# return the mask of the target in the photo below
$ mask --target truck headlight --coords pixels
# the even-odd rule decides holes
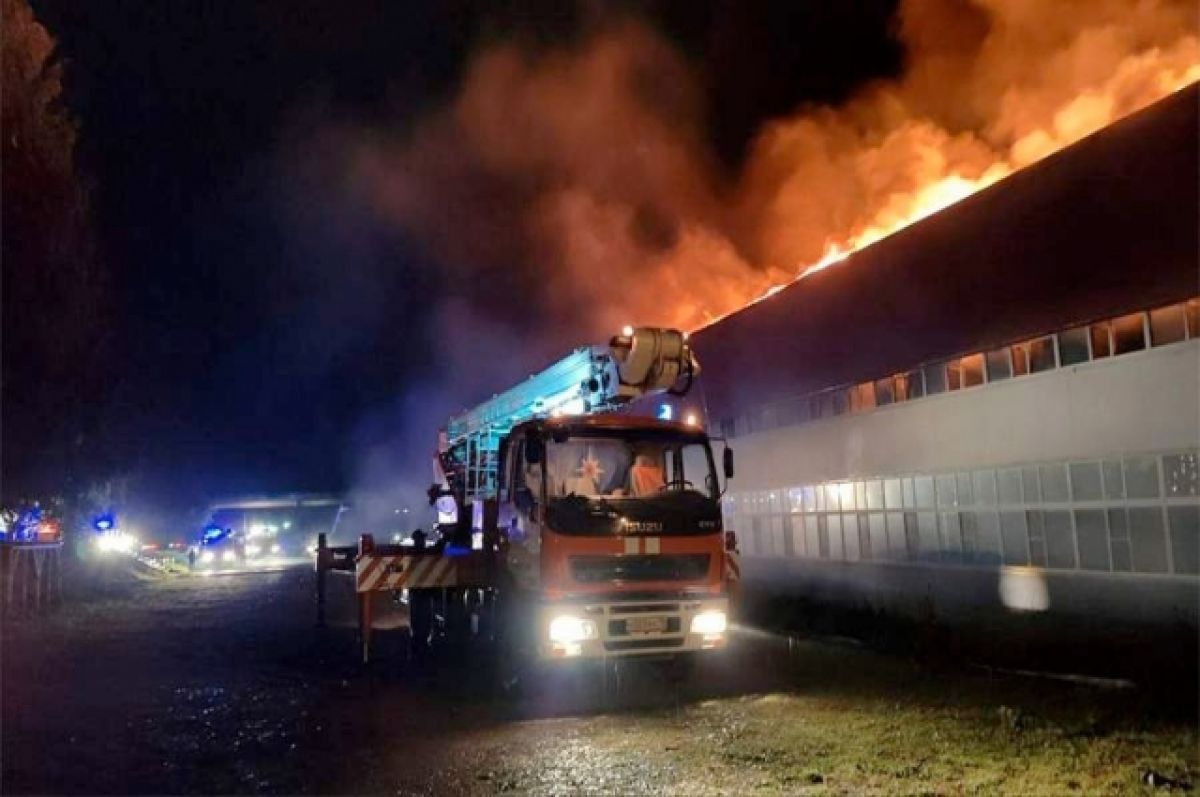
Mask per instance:
[[[582,619],[574,616],[562,615],[553,618],[549,625],[549,640],[554,643],[567,644],[578,643],[585,640],[596,638],[598,634],[596,625],[594,621]]]
[[[205,551],[200,554],[200,559],[201,563],[209,563],[213,562],[215,558],[215,554],[211,551]]]
[[[727,617],[725,611],[713,610],[699,613],[692,618],[690,629],[691,633],[707,635],[715,635],[724,633],[727,629]]]

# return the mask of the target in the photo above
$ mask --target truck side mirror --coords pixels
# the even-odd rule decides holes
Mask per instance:
[[[723,452],[723,471],[726,479],[731,479],[734,475],[734,457],[732,449],[726,447]]]
[[[517,510],[526,514],[530,513],[534,504],[534,499],[531,489],[527,487],[518,487],[513,492],[513,503]]]
[[[737,553],[738,550],[737,535],[735,531],[725,531],[725,550],[729,552]]]

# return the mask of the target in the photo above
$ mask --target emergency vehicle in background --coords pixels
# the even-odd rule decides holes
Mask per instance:
[[[445,476],[443,487],[463,507],[470,505],[486,539],[495,539],[502,559],[496,592],[504,634],[540,659],[605,657],[690,652],[724,647],[729,619],[729,567],[720,506],[721,488],[708,435],[697,423],[685,424],[619,412],[635,400],[662,393],[687,393],[700,369],[682,332],[655,328],[627,328],[607,344],[580,348],[526,381],[451,419],[441,434],[439,463]],[[732,452],[726,449],[722,461],[725,479],[733,475]]]

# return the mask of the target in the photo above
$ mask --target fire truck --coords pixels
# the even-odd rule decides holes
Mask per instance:
[[[724,482],[733,477],[733,453],[726,446],[718,459],[701,424],[648,417],[633,411],[643,398],[687,393],[700,370],[683,333],[665,328],[627,328],[604,344],[582,347],[524,381],[449,420],[439,433],[435,485],[429,491],[444,521],[434,542],[382,547],[365,537],[354,559],[358,592],[404,589],[411,602],[413,638],[422,640],[428,632],[429,600],[436,594],[443,607],[469,601],[486,608],[491,632],[503,652],[526,660],[606,660],[618,657],[675,656],[722,649],[728,639],[730,586],[737,580],[736,537],[723,529],[720,502]],[[362,601],[360,620],[366,657],[370,631],[369,600]],[[351,557],[322,549],[329,568],[349,567]]]

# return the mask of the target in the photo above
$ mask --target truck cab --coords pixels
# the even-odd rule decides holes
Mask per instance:
[[[623,414],[539,418],[516,425],[500,445],[497,524],[507,572],[524,605],[532,607],[539,658],[552,659],[673,654],[724,647],[728,621],[725,545],[719,499],[721,489],[708,436],[699,427]],[[725,459],[726,478],[732,473],[732,462]]]

